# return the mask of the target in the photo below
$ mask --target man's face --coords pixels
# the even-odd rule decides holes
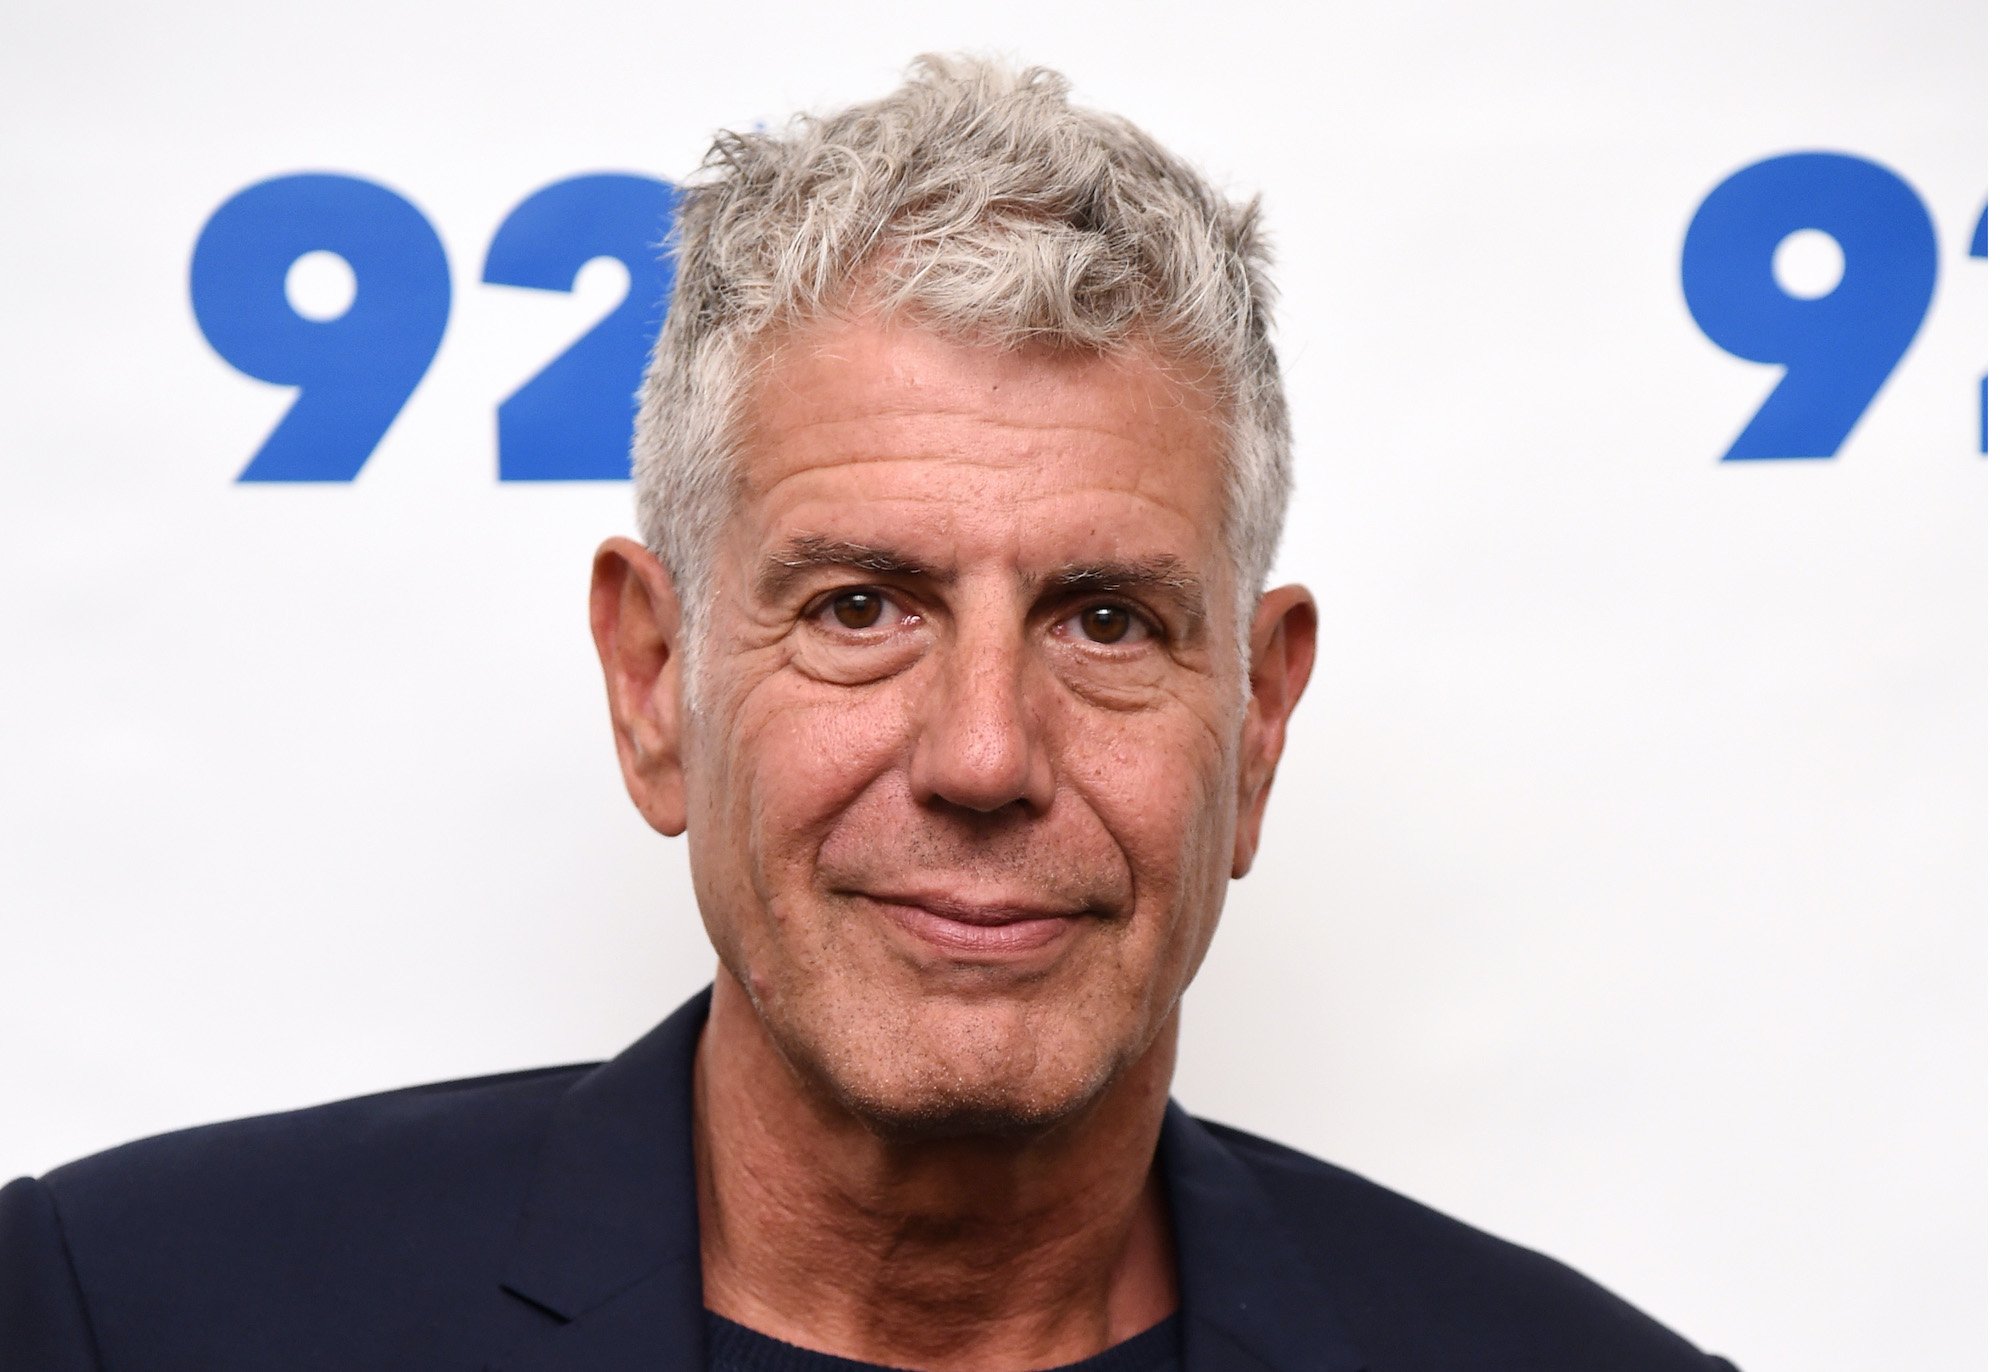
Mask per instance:
[[[1153,1042],[1209,946],[1235,859],[1247,864],[1237,812],[1248,785],[1239,764],[1247,683],[1236,645],[1234,570],[1224,543],[1221,417],[1199,389],[1148,356],[1116,358],[967,347],[898,324],[834,323],[786,339],[748,397],[735,508],[718,539],[700,682],[692,687],[678,745],[698,902],[714,944],[794,1068],[864,1117],[886,1128],[986,1129],[1057,1122],[1086,1104]]]

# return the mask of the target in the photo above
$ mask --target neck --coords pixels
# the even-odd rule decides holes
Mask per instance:
[[[1164,1195],[1152,1162],[1174,1059],[1177,1011],[1142,1057],[1076,1118],[1031,1138],[888,1139],[806,1087],[780,1054],[741,988],[725,970],[719,977],[695,1064],[694,1128],[704,1300],[710,1311],[788,1342],[858,1360],[907,1368],[1007,1372],[1079,1361],[1160,1321],[1176,1308],[1173,1255]]]

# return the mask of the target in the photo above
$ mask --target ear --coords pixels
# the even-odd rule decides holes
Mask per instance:
[[[628,794],[650,825],[663,834],[675,837],[686,828],[686,799],[681,759],[680,604],[669,574],[646,548],[627,538],[611,538],[601,545],[595,556],[590,593],[591,628],[604,674],[616,747]]]
[[[1307,683],[1316,654],[1317,610],[1311,595],[1303,586],[1289,585],[1266,592],[1254,612],[1249,641],[1250,694],[1242,729],[1239,753],[1239,786],[1232,877],[1242,877],[1249,871],[1257,849],[1264,810],[1284,743],[1287,722]]]

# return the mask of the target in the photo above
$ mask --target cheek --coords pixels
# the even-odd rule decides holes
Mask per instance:
[[[1163,714],[1144,721],[1127,716],[1094,721],[1096,728],[1081,728],[1071,748],[1072,774],[1114,836],[1132,868],[1140,916],[1155,920],[1161,937],[1176,939],[1213,920],[1226,877],[1234,805],[1230,760],[1215,731],[1183,714]]]
[[[819,845],[843,813],[879,777],[893,769],[905,746],[907,722],[891,681],[864,688],[834,688],[782,673],[765,678],[717,718],[718,734],[705,749],[715,764],[701,768],[714,855],[738,865],[759,898],[770,903],[812,867]]]

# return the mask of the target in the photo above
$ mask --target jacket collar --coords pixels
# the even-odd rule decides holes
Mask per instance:
[[[559,1100],[502,1275],[501,1286],[561,1320],[496,1368],[496,1372],[600,1372],[645,1365],[699,1372],[707,1362],[691,1130],[692,1067],[710,999],[706,988],[624,1053],[586,1074]],[[1247,1165],[1176,1105],[1169,1103],[1160,1144],[1178,1256],[1184,1372],[1357,1372],[1362,1366],[1267,1193]]]
[[[691,1115],[693,1055],[709,1009],[706,988],[619,1056],[585,1074],[557,1103],[500,1282],[505,1289],[563,1320],[500,1366],[507,1372],[586,1372],[649,1365],[700,1372],[706,1365]]]
[[[1247,1164],[1171,1100],[1162,1126],[1160,1156],[1176,1243],[1185,1372],[1358,1372],[1364,1365],[1333,1310],[1333,1294],[1324,1278],[1317,1278],[1269,1193]]]

